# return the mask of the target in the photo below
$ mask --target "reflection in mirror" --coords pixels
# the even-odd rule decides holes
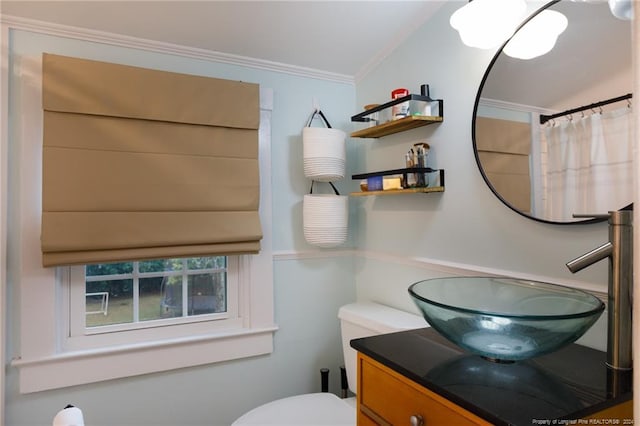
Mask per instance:
[[[551,2],[545,8],[563,13],[568,19],[568,27],[560,36],[553,50],[542,56],[528,60],[511,58],[500,51],[489,66],[478,92],[474,114],[474,148],[480,171],[493,192],[508,206],[519,213],[540,221],[555,223],[572,223],[586,220],[572,218],[573,214],[600,214],[623,208],[632,202],[632,129],[631,100],[628,96],[620,100],[595,107],[594,103],[620,97],[631,93],[633,83],[631,53],[631,21],[617,19],[611,13],[607,2],[578,2],[563,0]],[[557,116],[545,121],[544,117],[549,115]]]

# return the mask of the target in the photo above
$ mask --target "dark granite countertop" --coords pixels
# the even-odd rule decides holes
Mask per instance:
[[[631,372],[615,372],[605,366],[606,353],[579,345],[573,344],[553,353],[529,360],[512,363],[496,363],[468,353],[448,341],[431,328],[425,328],[351,340],[352,347],[424,387],[429,389],[493,424],[526,426],[556,420],[555,424],[577,424],[570,420],[576,420],[632,398]]]

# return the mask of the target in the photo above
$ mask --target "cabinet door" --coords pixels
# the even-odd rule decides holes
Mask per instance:
[[[585,417],[578,424],[614,424],[623,426],[624,425],[630,425],[634,424],[633,409],[633,400],[630,400],[618,405],[610,407],[606,409]]]
[[[358,425],[368,425],[372,424],[387,425],[406,425],[419,424],[421,420],[425,426],[434,425],[489,425],[491,424],[434,393],[407,379],[399,374],[366,356],[359,354],[358,361],[359,372],[358,385]]]

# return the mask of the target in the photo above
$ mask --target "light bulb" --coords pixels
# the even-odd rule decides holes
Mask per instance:
[[[567,27],[568,21],[564,15],[556,11],[545,10],[534,17],[522,27],[518,31],[507,44],[503,50],[508,56],[520,59],[531,59],[546,54],[554,47],[558,37]]]
[[[491,49],[497,47],[511,36],[522,20],[526,11],[526,0],[473,0],[455,12],[450,19],[450,25],[459,32],[461,40],[465,45],[483,49]]]

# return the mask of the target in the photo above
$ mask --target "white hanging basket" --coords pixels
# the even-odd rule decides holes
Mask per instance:
[[[342,130],[331,128],[325,118],[328,128],[314,127],[304,127],[302,132],[303,140],[303,164],[305,176],[315,181],[330,182],[339,180],[345,177],[346,148],[345,139],[346,135]],[[320,113],[322,118],[325,116]]]
[[[303,224],[305,240],[310,244],[324,248],[336,247],[345,243],[347,237],[348,221],[348,197],[344,196],[329,194],[306,194],[303,200]]]

